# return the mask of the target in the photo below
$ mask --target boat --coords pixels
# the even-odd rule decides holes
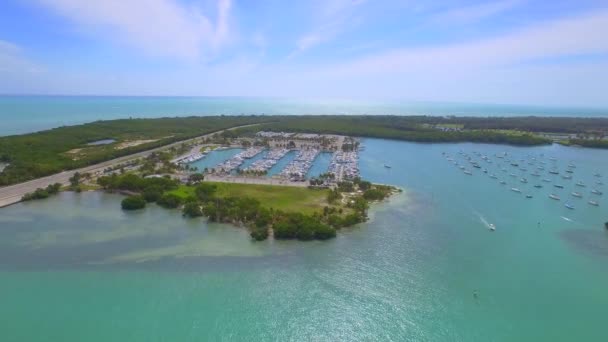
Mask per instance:
[[[602,177],[602,175],[598,173],[595,173],[594,176],[597,177]]]
[[[569,169],[564,172],[571,173],[572,175],[573,172],[574,171]]]
[[[546,178],[541,181],[545,182],[551,182],[551,180]]]
[[[526,178],[522,178],[519,180],[523,183],[527,183],[528,182]]]
[[[564,188],[564,186],[559,184],[554,184],[554,187],[562,189]]]
[[[577,167],[573,164],[571,162],[568,166],[568,168],[575,168]]]
[[[592,189],[591,192],[592,193],[597,195],[601,195],[604,194],[600,191],[596,189]]]
[[[583,195],[578,192],[572,192],[571,195],[575,197],[581,198],[582,196]]]
[[[549,173],[552,174],[559,174],[559,171],[555,170],[549,170]]]
[[[598,202],[593,200],[589,200],[588,203],[589,204],[595,206],[599,206],[599,203]]]
[[[563,175],[562,178],[565,179],[572,179],[572,176],[570,175]]]
[[[516,177],[516,176],[514,173],[510,173],[511,178],[512,177]]]
[[[564,206],[569,209],[573,209],[571,210],[575,209],[573,205],[569,203],[565,203]]]
[[[499,183],[503,185],[507,183],[506,182],[502,180],[499,182]]]
[[[510,164],[513,166],[516,167],[520,166],[519,165],[519,164],[515,162],[514,162]]]
[[[550,157],[549,160],[554,161],[558,160],[557,159],[553,157]]]
[[[537,172],[534,172],[530,174],[533,176],[538,177],[541,175]]]
[[[490,178],[495,179],[497,179],[497,176],[495,174],[491,174],[490,177]]]
[[[536,188],[540,188],[544,187],[540,184],[538,184],[533,186]]]
[[[528,198],[533,198],[533,195],[529,194],[528,195],[527,193],[526,198],[530,199]]]
[[[511,187],[511,191],[519,193],[521,193],[521,190],[517,188],[513,187],[512,189]]]
[[[384,167],[389,169],[392,167],[390,165],[386,164],[384,164]]]
[[[496,228],[494,224],[490,223],[488,226],[489,230],[494,231],[495,231]]]
[[[554,194],[550,194],[549,197],[550,198],[556,200],[560,200],[559,196],[558,196]]]
[[[468,175],[472,175],[472,172],[468,170],[464,170],[464,173]]]
[[[598,180],[599,181],[594,182],[599,185],[603,185],[603,182]]]

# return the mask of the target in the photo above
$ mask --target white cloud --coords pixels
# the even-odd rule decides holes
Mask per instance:
[[[0,74],[6,76],[6,74],[35,73],[41,72],[43,70],[41,67],[29,60],[24,56],[20,47],[7,41],[0,40]]]
[[[503,0],[501,1],[489,2],[453,9],[435,15],[432,20],[435,23],[467,23],[477,21],[481,19],[487,18],[514,8],[522,3],[522,0]]]
[[[290,58],[300,53],[316,46],[334,39],[346,30],[351,20],[355,10],[367,0],[327,0],[321,2],[319,6],[316,10],[317,23],[315,28],[300,37],[296,43],[296,49],[290,54]]]
[[[205,52],[212,52],[222,46],[229,39],[230,31],[229,19],[231,7],[231,0],[217,0],[217,11],[215,25],[210,17],[201,13],[200,9],[195,7],[187,7],[174,0],[37,0],[78,24],[82,28],[90,33],[97,34],[109,39],[122,41],[135,47],[156,55],[172,56],[187,59],[195,59],[199,57]]]
[[[483,40],[464,43],[417,48],[410,48],[398,49],[372,55],[337,65],[329,67],[327,72],[347,75],[352,74],[361,74],[432,71],[440,70],[448,73],[474,71],[479,72],[486,68],[524,62],[538,59],[598,53],[608,53],[608,40],[604,37],[603,32],[608,32],[608,10],[589,15],[546,23],[520,30],[504,36]]]

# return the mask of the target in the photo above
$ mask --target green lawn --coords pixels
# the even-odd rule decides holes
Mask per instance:
[[[233,196],[238,197],[245,196],[257,199],[264,207],[277,209],[289,212],[299,212],[309,214],[322,211],[322,208],[327,205],[327,198],[328,190],[315,190],[302,187],[279,186],[271,185],[241,184],[231,183],[208,182],[216,185],[218,190],[217,195],[221,197]],[[182,185],[177,189],[171,192],[183,198],[190,196],[194,196],[194,187]]]

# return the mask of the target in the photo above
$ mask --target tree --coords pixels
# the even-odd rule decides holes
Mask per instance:
[[[79,172],[75,172],[72,177],[69,178],[70,186],[73,188],[75,188],[79,186],[81,178],[81,174]]]
[[[204,175],[201,173],[195,173],[191,175],[190,175],[188,179],[189,182],[192,183],[198,183],[204,180]]]
[[[146,206],[146,202],[142,196],[138,195],[134,195],[126,198],[122,200],[121,205],[122,209],[125,210],[135,210],[142,209]]]
[[[213,184],[205,183],[200,183],[195,189],[195,193],[198,198],[202,201],[207,201],[213,197],[217,190],[217,186]]]
[[[185,204],[182,211],[183,216],[193,218],[202,216],[203,214],[200,203],[192,201]]]
[[[181,198],[175,194],[167,193],[162,196],[157,200],[157,204],[163,207],[172,209],[175,208],[179,207],[181,203]]]

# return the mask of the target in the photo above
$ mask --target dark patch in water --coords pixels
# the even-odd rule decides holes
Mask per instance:
[[[608,258],[608,231],[604,230],[578,229],[567,229],[559,233],[559,235],[566,243],[582,253],[603,258]]]

